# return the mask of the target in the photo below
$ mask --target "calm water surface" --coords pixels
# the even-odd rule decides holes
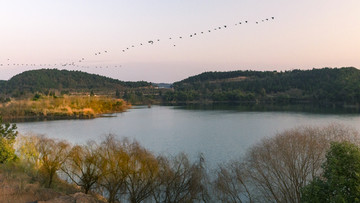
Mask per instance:
[[[72,143],[85,143],[88,139],[100,141],[104,135],[111,133],[121,137],[127,137],[131,139],[135,139],[143,146],[155,153],[176,154],[180,152],[185,152],[194,160],[199,153],[203,153],[209,164],[213,166],[219,163],[238,158],[245,153],[247,148],[265,137],[273,136],[278,132],[301,125],[319,125],[323,126],[334,122],[344,124],[355,128],[360,131],[360,114],[339,114],[333,113],[327,114],[295,112],[255,111],[245,111],[232,108],[228,108],[225,110],[208,110],[192,108],[186,108],[163,106],[153,106],[152,108],[138,107],[129,110],[128,112],[116,114],[116,117],[107,117],[88,120],[65,120],[17,123],[19,132],[25,134],[30,132],[40,134],[45,134],[50,137],[55,138],[64,139]]]

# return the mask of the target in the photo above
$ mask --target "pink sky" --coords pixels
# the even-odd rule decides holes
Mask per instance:
[[[110,0],[68,0],[58,1],[36,0],[30,1],[22,0],[0,1],[0,65],[0,80],[6,80],[17,74],[27,70],[43,68],[54,68],[85,71],[124,80],[144,80],[154,82],[174,82],[205,71],[250,70],[284,70],[352,66],[360,68],[360,0],[355,0],[307,0],[297,1],[275,0],[271,1],[261,0],[210,0],[206,1],[196,0],[149,0],[145,1],[135,0],[122,1]],[[61,66],[57,64],[76,61],[79,66]],[[227,24],[227,28],[207,33],[205,31]],[[249,21],[247,25],[235,26],[235,23]],[[273,16],[275,20],[262,22],[260,21]],[[147,44],[148,40],[154,40],[154,45]],[[196,37],[188,37],[192,33],[197,33]],[[130,48],[126,53],[122,52],[126,47]],[[94,52],[103,52],[96,57]],[[38,64],[33,67],[25,64]],[[81,58],[86,59],[78,64]],[[200,35],[201,30],[206,34]],[[40,67],[39,64],[48,64]],[[181,35],[183,39],[177,39]]]

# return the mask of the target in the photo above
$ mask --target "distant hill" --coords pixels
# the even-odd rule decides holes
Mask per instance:
[[[195,103],[222,102],[245,103],[307,103],[332,104],[353,105],[360,106],[360,70],[353,67],[348,67],[344,68],[328,68],[307,70],[277,71],[248,71],[210,72],[206,72],[193,76],[172,84],[167,84],[163,83],[155,84],[143,81],[135,82],[126,82],[94,74],[77,71],[50,69],[33,70],[24,72],[13,77],[7,81],[0,81],[0,102],[5,102],[12,98],[33,96],[37,92],[47,95],[54,91],[68,93],[88,93],[93,91],[96,94],[111,95],[118,98],[122,98],[133,104],[166,103]],[[154,86],[160,87],[156,90]]]
[[[79,71],[74,71],[51,69],[42,69],[38,70],[32,70],[21,73],[13,77],[7,81],[0,81],[0,93],[9,95],[13,94],[17,92],[31,92],[51,90],[81,91],[97,90],[101,91],[114,90],[124,88],[138,88],[151,86],[151,83],[143,81],[135,82],[126,82],[94,74],[91,74]]]
[[[329,68],[306,70],[295,70],[282,72],[272,71],[241,71],[219,72],[205,72],[201,74],[193,76],[173,84],[174,92],[167,92],[163,97],[169,102],[265,102],[281,103],[302,102],[360,104],[360,70],[352,67],[347,68]]]

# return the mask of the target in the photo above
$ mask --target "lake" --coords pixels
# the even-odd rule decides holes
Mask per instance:
[[[135,139],[143,146],[156,154],[162,153],[175,155],[180,152],[185,152],[194,160],[200,153],[204,155],[209,165],[213,167],[220,163],[239,158],[249,147],[263,138],[273,136],[278,132],[301,125],[318,125],[322,126],[333,123],[339,123],[355,128],[360,131],[360,113],[351,111],[339,111],[332,109],[317,109],[298,107],[293,111],[288,108],[246,108],[239,106],[226,106],[205,107],[191,106],[184,107],[164,106],[153,106],[149,108],[141,106],[136,106],[126,112],[117,114],[113,117],[104,117],[88,120],[66,120],[44,121],[17,123],[19,132],[25,134],[30,132],[40,134],[45,134],[49,137],[63,139],[73,143],[85,143],[88,139],[100,141],[104,135],[111,133],[121,137],[127,137],[131,139]]]

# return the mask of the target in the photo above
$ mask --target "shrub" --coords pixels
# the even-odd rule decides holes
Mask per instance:
[[[15,151],[13,147],[15,140],[16,137],[18,133],[16,130],[16,128],[17,128],[15,124],[12,124],[12,125],[8,123],[3,124],[2,119],[0,116],[0,164],[3,163],[17,159],[16,158]]]

